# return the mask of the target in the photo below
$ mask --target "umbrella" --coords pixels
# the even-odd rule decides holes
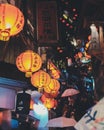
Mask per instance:
[[[87,112],[78,122],[74,127],[78,130],[80,129],[81,130],[104,130],[104,98],[102,98],[97,104],[90,108]]]
[[[68,89],[67,89],[63,92],[61,97],[66,97],[75,95],[81,92],[78,91],[80,90],[72,89],[74,88],[70,88]]]
[[[47,127],[61,127],[61,128],[65,127],[74,126],[76,123],[75,119],[71,118],[61,117],[57,117],[59,118],[54,118],[49,120],[47,124]]]

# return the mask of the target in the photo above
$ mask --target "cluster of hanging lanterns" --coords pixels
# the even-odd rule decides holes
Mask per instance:
[[[38,91],[43,93],[43,96],[47,97],[43,99],[45,99],[45,102],[41,97],[43,104],[48,108],[46,109],[50,109],[56,106],[57,102],[54,98],[57,96],[60,88],[60,82],[55,78],[46,72],[47,71],[42,70],[42,60],[39,54],[34,52],[31,50],[26,50],[26,51],[21,53],[16,59],[16,65],[18,69],[22,72],[24,72],[26,77],[30,77],[31,83],[32,85],[38,89]]]
[[[47,63],[47,69],[48,69],[51,76],[55,79],[59,79],[60,77],[60,72],[58,68],[52,63],[53,62],[49,60]]]
[[[58,103],[57,104],[57,100],[54,98],[56,98],[58,94],[58,91],[57,91],[54,93],[47,93],[45,90],[43,94],[40,98],[40,99],[42,102],[47,108],[49,110],[52,108],[56,108]]]
[[[43,103],[47,108],[49,111],[51,108],[55,108],[57,105],[57,101],[55,99],[57,96],[60,88],[60,84],[58,80],[51,78],[51,80],[49,84],[50,85],[45,86],[44,88],[44,92],[41,98],[41,100]]]
[[[31,84],[35,87],[39,89],[43,89],[43,95],[41,98],[41,99],[43,103],[47,108],[48,109],[50,109],[56,106],[57,102],[54,98],[56,97],[60,88],[60,84],[58,80],[56,80],[60,78],[60,73],[58,69],[56,68],[52,62],[49,62],[47,67],[50,72],[49,74],[40,68],[42,68],[42,60],[39,54],[34,52],[35,51],[30,50],[26,50],[26,51],[21,53],[16,59],[16,65],[18,69],[22,72],[24,72],[26,77],[31,77]],[[23,29],[24,25],[24,17],[22,12],[15,6],[7,3],[5,4],[0,4],[0,40],[3,41],[7,41],[9,40],[11,36],[17,35]],[[31,105],[30,109],[32,109],[33,106],[33,102],[31,100]],[[45,96],[44,100],[43,101],[43,96]]]

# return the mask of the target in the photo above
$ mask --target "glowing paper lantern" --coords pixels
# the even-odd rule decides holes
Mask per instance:
[[[50,61],[48,61],[47,67],[50,72],[50,76],[51,74],[52,78],[57,79],[61,78],[60,77],[60,72],[58,68]]]
[[[45,85],[44,90],[46,93],[51,93],[53,91],[47,86],[46,87]],[[54,90],[54,92],[55,92],[55,91]]]
[[[48,110],[49,110],[54,107],[55,103],[55,99],[52,98],[51,100],[51,98],[47,98],[45,102],[43,103]]]
[[[78,52],[77,56],[78,54],[78,58],[82,58],[83,55],[82,52]]]
[[[50,84],[48,86],[44,87],[44,91],[48,93],[55,93],[60,89],[60,85],[59,81],[55,79],[51,79]]]
[[[55,90],[58,91],[60,87],[60,85],[59,81],[55,79],[51,79],[51,81],[49,85],[48,86],[51,90]]]
[[[31,50],[28,50],[24,52],[19,55],[16,59],[16,65],[19,70],[26,73],[26,77],[30,77],[32,74],[32,73],[37,71],[41,68],[42,64],[42,61],[40,56],[36,53]]]
[[[50,76],[49,75],[49,74],[42,70],[37,71],[39,72],[34,73],[31,77],[31,81],[32,85],[38,88],[43,88],[44,86],[48,86],[51,80]]]
[[[24,23],[24,18],[23,14],[17,7],[10,4],[0,4],[0,40],[4,41],[8,41],[11,35],[12,36],[13,36],[17,34],[23,29]]]
[[[56,102],[54,98],[48,98],[43,94],[40,99],[46,108],[49,110],[55,106],[56,104]]]
[[[50,93],[44,92],[43,95],[44,95],[48,98],[56,98],[58,96],[59,92],[57,91],[51,91]]]
[[[40,98],[40,100],[43,102],[41,103],[45,102],[45,101],[48,97],[47,98],[45,94],[43,94]]]
[[[48,97],[44,94],[43,94],[40,99],[43,104],[44,104],[46,108],[50,110],[52,108],[56,107],[57,105],[57,100],[53,99],[55,98],[49,97]]]

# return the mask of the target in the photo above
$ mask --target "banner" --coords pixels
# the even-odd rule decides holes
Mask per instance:
[[[57,16],[57,5],[55,1],[38,1],[37,4],[37,39],[38,43],[44,46],[46,44],[51,45],[51,43],[53,44],[57,43],[58,39],[58,31]]]
[[[104,130],[104,98],[102,98],[97,104],[90,109],[88,111],[81,119],[75,126],[76,130]]]

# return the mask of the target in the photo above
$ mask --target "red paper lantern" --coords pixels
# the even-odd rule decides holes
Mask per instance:
[[[32,73],[37,71],[41,68],[42,64],[42,61],[40,56],[36,53],[31,50],[28,50],[24,52],[19,55],[16,59],[16,65],[19,70],[26,73],[27,74],[24,76],[29,77],[33,74]]]
[[[41,102],[44,103],[47,98],[46,95],[43,94],[40,98]]]
[[[38,88],[42,88],[49,85],[49,84],[51,80],[50,76],[49,75],[49,74],[42,70],[37,71],[39,72],[34,73],[31,77],[31,81],[32,85]]]
[[[48,110],[49,110],[54,107],[55,103],[55,99],[51,98],[53,99],[50,98],[47,98],[44,103],[43,103]]]
[[[48,86],[44,87],[44,91],[48,93],[55,93],[60,89],[60,85],[59,81],[55,79],[51,79],[50,84]]]
[[[57,91],[51,91],[50,93],[44,92],[43,95],[44,95],[48,98],[56,98],[58,96],[59,92]]]
[[[17,7],[10,4],[0,4],[0,40],[7,41],[9,40],[10,36],[13,36],[17,34],[23,29],[24,23],[24,18],[23,14]]]
[[[47,95],[43,94],[40,99],[44,105],[45,105],[48,110],[51,110],[49,109],[53,108],[57,106],[57,100],[53,99],[55,98],[46,97],[46,96]]]
[[[48,61],[47,67],[50,72],[50,76],[51,74],[52,78],[57,79],[61,78],[60,77],[60,72],[58,68],[50,61]]]

